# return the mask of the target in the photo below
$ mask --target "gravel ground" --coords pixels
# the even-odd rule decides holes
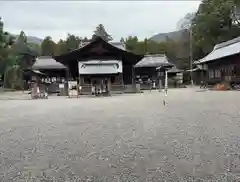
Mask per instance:
[[[96,181],[107,181],[111,182],[130,181],[232,181],[240,176],[240,93],[236,91],[213,91],[199,92],[192,88],[170,90],[167,97],[162,93],[156,92],[146,92],[142,94],[130,94],[101,98],[80,98],[76,99],[56,98],[45,100],[18,100],[1,101],[0,108],[1,117],[0,122],[0,181]],[[163,106],[163,99],[167,99],[167,104]]]

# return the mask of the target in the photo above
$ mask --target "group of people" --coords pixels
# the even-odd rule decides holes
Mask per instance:
[[[148,78],[147,82],[146,82],[148,86],[150,91],[154,89],[156,89],[156,81],[152,80],[153,79]],[[140,84],[143,84],[143,82],[141,78],[139,78],[137,82]]]
[[[98,96],[101,95],[109,95],[110,93],[109,94],[108,82],[107,80],[103,80],[105,81],[103,82],[99,84],[98,85],[95,81],[92,86],[92,90],[90,91],[92,91],[92,95]]]
[[[39,85],[38,86],[37,82],[32,82],[31,85],[31,98],[34,99],[42,98],[46,99],[48,98],[48,94],[44,89],[44,92],[41,92]]]

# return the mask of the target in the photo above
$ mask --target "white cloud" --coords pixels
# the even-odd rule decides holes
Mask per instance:
[[[18,33],[22,30],[28,35],[37,36],[43,38],[49,34],[55,40],[66,37],[67,33],[71,33],[80,36],[84,37],[86,36],[91,37],[93,31],[98,24],[102,23],[105,27],[109,34],[113,36],[115,40],[120,40],[121,37],[126,37],[130,35],[136,35],[140,38],[149,37],[155,34],[164,32],[175,31],[177,22],[186,14],[197,10],[200,1],[86,1],[82,2],[76,1],[41,1],[27,1],[23,2],[19,1],[0,1],[0,10],[4,23],[4,29],[13,33]]]

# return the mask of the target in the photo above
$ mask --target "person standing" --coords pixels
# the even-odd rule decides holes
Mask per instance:
[[[152,88],[155,89],[156,88],[156,84],[154,80],[153,83]]]
[[[150,93],[152,89],[152,82],[150,78],[148,78],[148,82]]]

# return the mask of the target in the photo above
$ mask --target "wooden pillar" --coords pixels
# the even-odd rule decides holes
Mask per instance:
[[[108,95],[111,95],[111,86],[112,88],[111,81],[111,77],[108,77],[107,80],[107,85],[108,91],[107,89]]]
[[[125,89],[124,80],[123,76],[124,72],[124,68],[125,66],[123,62],[123,57],[120,57],[120,59],[122,63],[122,73],[120,73],[120,78],[122,87],[121,90],[122,95],[123,94]]]
[[[132,84],[133,86],[135,81],[134,74],[135,76],[134,70],[135,72],[134,67],[132,64]]]
[[[81,79],[81,75],[79,71],[79,63],[77,60],[77,70],[78,78],[77,89],[76,87],[77,91],[77,96],[78,98],[81,93],[83,88],[82,89]]]
[[[77,90],[77,98],[79,96],[82,88],[81,83],[81,79],[79,71],[78,72],[78,77]]]
[[[136,84],[134,83],[136,83],[135,76],[135,68],[133,64],[132,67],[132,84],[135,89]]]
[[[121,79],[122,91],[123,94],[124,92],[124,84],[123,75],[123,71],[120,75]]]

